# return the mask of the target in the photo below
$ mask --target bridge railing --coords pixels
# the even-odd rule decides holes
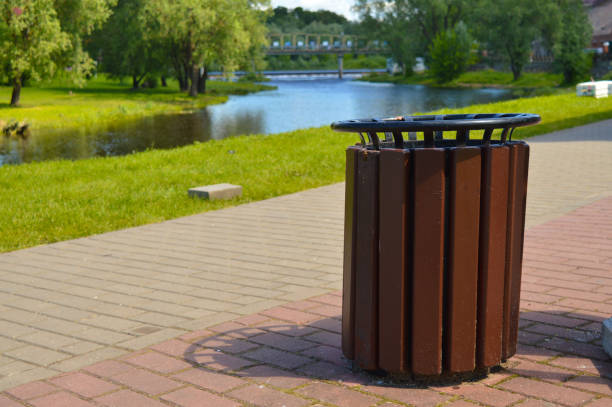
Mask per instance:
[[[316,34],[297,33],[292,34],[268,34],[268,51],[281,53],[286,52],[302,52],[306,53],[311,52],[352,52],[367,51],[372,52],[383,51],[388,47],[385,42],[377,40],[371,40],[361,37],[350,35]]]

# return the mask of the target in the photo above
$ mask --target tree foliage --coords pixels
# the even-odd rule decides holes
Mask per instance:
[[[455,28],[458,23],[466,20],[471,12],[470,5],[474,1],[464,0],[359,0],[354,8],[363,16],[369,16],[381,24],[405,33],[405,36],[409,36],[415,50],[422,54],[426,54],[438,34]],[[401,21],[405,22],[400,26],[396,25]]]
[[[128,75],[132,80],[132,85],[134,89],[138,88],[146,76],[157,73],[163,75],[167,70],[167,64],[164,56],[167,46],[167,41],[146,39],[147,28],[145,19],[141,18],[141,13],[146,0],[119,0],[117,5],[112,15],[102,29],[97,32],[92,36],[89,48],[100,56],[101,64],[100,69],[107,73],[112,77],[120,78]]]
[[[299,7],[290,9],[281,6],[274,8],[265,21],[271,32],[282,33],[307,32],[308,33],[333,33],[350,32],[352,24],[343,16],[327,10],[309,11]],[[331,32],[327,27],[333,27]],[[313,31],[313,27],[319,31]]]
[[[590,68],[590,55],[584,53],[584,49],[589,43],[592,32],[592,28],[588,20],[588,17],[581,0],[557,0],[560,13],[559,22],[556,26],[558,31],[552,48],[556,63],[559,67],[564,76],[565,82],[570,84],[575,82],[588,76],[588,72]]]
[[[148,30],[147,36],[150,40],[169,41],[174,68],[183,88],[190,82],[189,93],[193,96],[203,90],[201,86],[206,79],[206,69],[213,61],[222,66],[225,70],[230,71],[240,64],[250,52],[256,52],[265,42],[265,28],[262,23],[264,17],[260,7],[266,4],[263,0],[150,0],[144,5],[142,17]]]
[[[61,25],[62,31],[67,34],[70,42],[68,49],[58,55],[57,61],[61,66],[69,67],[69,73],[73,81],[78,84],[82,85],[86,76],[95,68],[94,61],[83,48],[83,39],[94,31],[94,29],[99,28],[108,19],[111,14],[111,8],[116,4],[117,0],[54,0],[54,8],[56,11]]]
[[[424,56],[428,64],[434,64],[437,75],[444,75],[441,66],[460,67],[465,63],[465,53],[450,52],[443,61],[441,50],[448,52],[453,42],[458,45],[453,33],[463,24],[468,28],[466,32],[479,42],[481,48],[487,50],[494,58],[508,63],[515,80],[519,78],[525,66],[530,60],[535,42],[543,43],[554,55],[557,63],[568,82],[575,81],[589,68],[582,50],[588,45],[591,30],[582,0],[577,0],[358,0],[355,9],[360,13],[363,22],[376,29],[376,33],[388,42],[394,58],[397,62],[409,61],[411,55]]]
[[[438,33],[433,42],[430,48],[430,69],[434,77],[438,83],[444,83],[449,82],[458,77],[463,73],[468,65],[470,59],[471,43],[472,41],[467,31],[466,25],[460,22],[454,28]]]
[[[515,81],[520,77],[524,67],[529,61],[534,41],[543,36],[551,16],[555,15],[556,7],[553,0],[546,0],[535,2],[531,0],[485,0],[480,2],[477,12],[481,22],[476,28],[477,35],[483,43],[509,63]]]
[[[26,80],[34,81],[49,78],[62,69],[67,68],[70,75],[78,83],[93,66],[93,62],[82,49],[82,36],[88,34],[108,17],[111,0],[4,0],[0,7],[0,66],[13,87],[11,105],[19,105],[21,88]]]
[[[2,6],[2,24],[0,44],[0,54],[3,70],[9,79],[13,87],[13,92],[11,98],[11,105],[19,105],[21,87],[26,79],[36,80],[50,76],[58,69],[53,57],[70,46],[67,34],[62,32],[59,20],[53,6],[53,0],[33,0],[27,3],[17,0],[7,0]]]

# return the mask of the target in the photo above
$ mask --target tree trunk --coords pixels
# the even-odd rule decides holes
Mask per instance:
[[[186,89],[185,80],[183,75],[179,72],[177,72],[177,79],[179,83],[179,88],[181,91],[185,91]]]
[[[13,106],[18,106],[20,101],[20,94],[22,86],[21,77],[17,77],[13,79],[13,88],[11,97],[11,101],[10,105]]]
[[[167,83],[166,78],[163,74],[161,77],[161,83],[162,87],[167,87]]]
[[[205,65],[202,70],[202,74],[200,76],[199,74],[198,83],[198,92],[203,95],[206,91],[206,81],[208,77],[207,69]]]
[[[189,90],[189,83],[191,72],[188,65],[187,64],[183,62],[183,70],[184,84],[184,88],[183,88],[180,90],[187,91]]]
[[[189,96],[194,97],[198,96],[198,84],[200,76],[199,73],[199,69],[197,65],[192,65],[191,68],[191,73],[190,77],[191,81],[189,92]]]
[[[511,70],[513,74],[513,80],[515,81],[519,79],[521,75],[522,71],[522,65],[512,61],[510,61],[511,69]]]
[[[139,80],[137,75],[132,75],[132,89],[135,90],[139,88]]]

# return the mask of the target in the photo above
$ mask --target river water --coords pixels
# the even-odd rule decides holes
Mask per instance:
[[[36,132],[26,141],[0,139],[0,165],[57,159],[79,159],[97,156],[123,155],[148,149],[160,148],[164,149],[243,134],[275,133],[310,127],[326,125],[338,120],[405,115],[447,107],[458,107],[481,103],[486,103],[512,98],[508,91],[497,89],[438,89],[415,85],[397,85],[318,77],[305,79],[287,78],[269,81],[278,89],[242,96],[231,96],[226,104],[210,106],[194,113],[155,116],[137,120],[121,121],[100,127],[66,131],[58,130]]]

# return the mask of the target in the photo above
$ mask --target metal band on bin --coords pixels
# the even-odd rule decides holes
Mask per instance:
[[[535,124],[540,121],[540,116],[536,114],[518,113],[511,113],[497,114],[487,113],[485,114],[458,114],[411,116],[400,116],[391,118],[375,119],[351,120],[335,122],[331,126],[335,131],[354,132],[393,132],[456,131],[483,130],[500,128],[509,129]]]

